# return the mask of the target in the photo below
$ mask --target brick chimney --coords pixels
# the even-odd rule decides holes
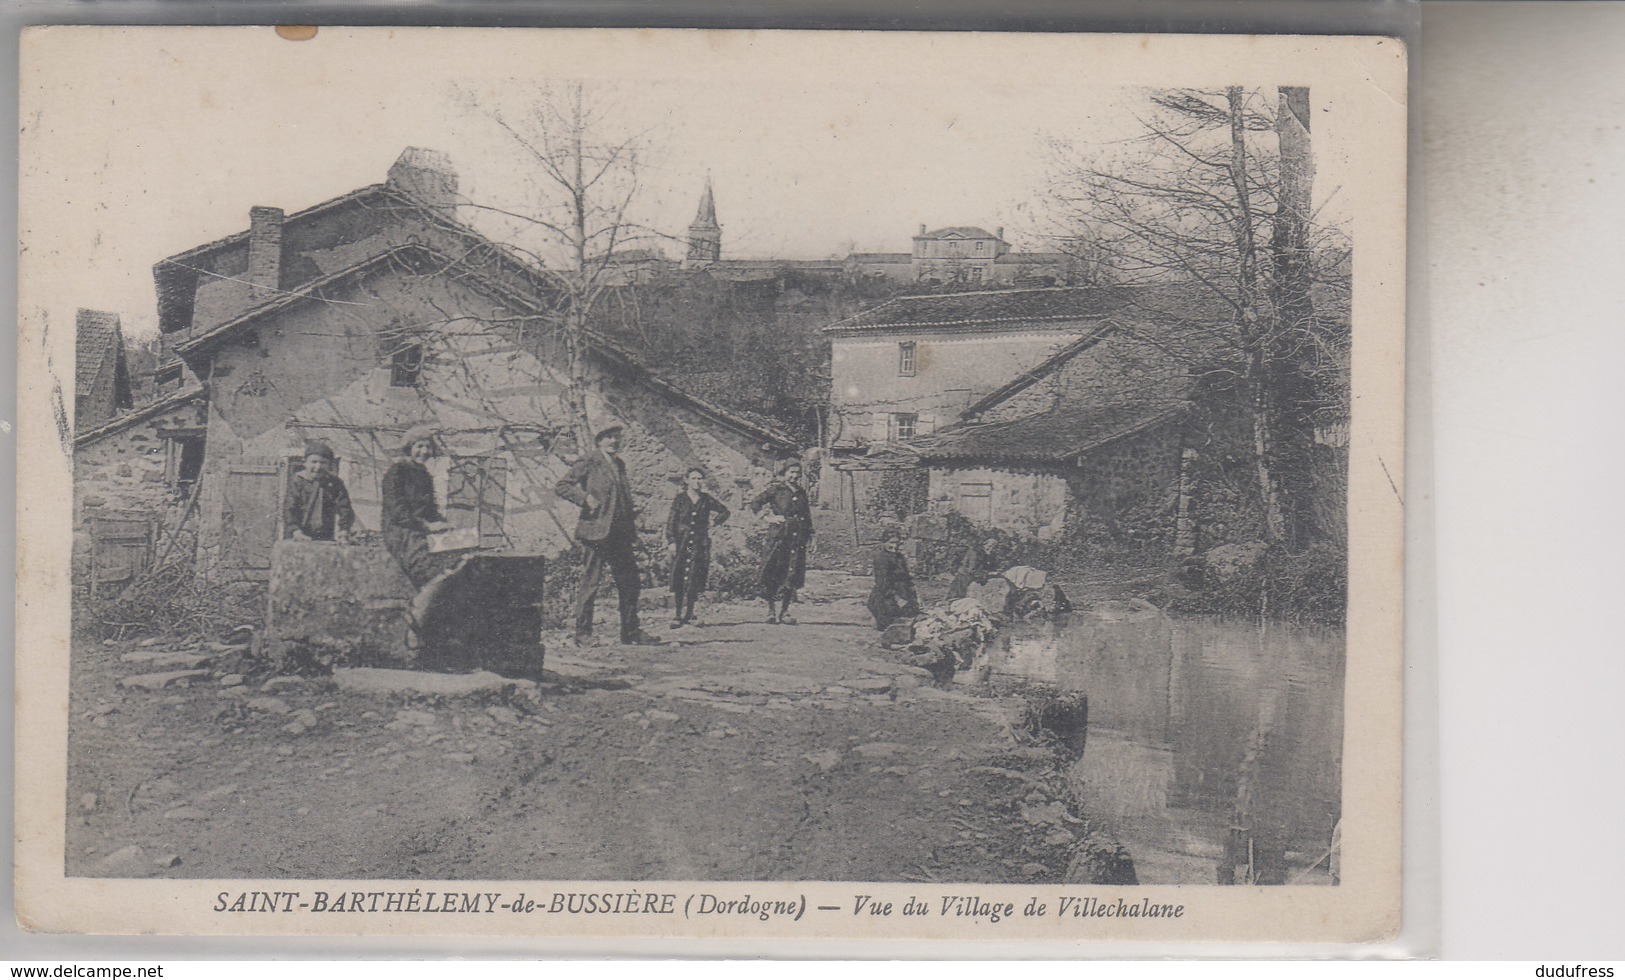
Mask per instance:
[[[453,210],[458,204],[459,179],[449,157],[438,151],[416,147],[407,147],[389,169],[388,184],[392,188],[431,208]]]
[[[260,206],[251,208],[248,250],[247,280],[254,285],[274,289],[280,287],[280,268],[282,256],[282,232],[285,215],[281,208]]]

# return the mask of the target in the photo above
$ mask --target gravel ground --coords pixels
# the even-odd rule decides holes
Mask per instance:
[[[782,880],[1059,882],[1085,865],[1087,825],[1065,799],[1064,750],[1020,734],[1021,697],[935,686],[926,672],[887,659],[860,603],[867,579],[816,572],[794,626],[768,625],[758,604],[722,604],[657,647],[550,648],[541,683],[482,674],[448,675],[359,670],[310,679],[271,676],[240,647],[164,641],[78,644],[72,656],[67,873],[103,877],[578,880]]]

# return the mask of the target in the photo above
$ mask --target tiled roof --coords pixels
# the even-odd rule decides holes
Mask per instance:
[[[451,257],[425,244],[398,245],[341,271],[284,292],[201,335],[176,345],[180,354],[196,353],[243,329],[265,315],[300,302],[325,300],[326,289],[389,264],[406,263],[408,267],[447,270],[446,275],[471,280],[519,308],[546,312],[547,302],[512,283],[499,281],[467,263],[457,264]],[[795,443],[776,428],[756,422],[691,394],[648,370],[631,351],[603,335],[588,333],[588,347],[616,365],[621,375],[662,393],[731,428],[782,451],[795,447]]]
[[[76,391],[83,396],[98,387],[98,378],[104,374],[110,359],[122,355],[122,340],[119,315],[99,310],[79,309],[76,320]],[[112,375],[107,373],[107,383],[112,382]]]
[[[75,362],[75,428],[86,429],[99,426],[118,412],[133,406],[133,389],[125,354],[118,314],[80,308],[76,316]]]
[[[119,416],[93,429],[76,434],[74,441],[75,446],[82,446],[131,427],[170,410],[196,400],[206,398],[206,393],[202,385],[192,384],[172,394],[144,405],[139,409]]]
[[[1189,408],[1187,403],[1170,392],[1164,395],[1106,405],[1063,405],[1050,412],[1003,422],[957,425],[911,443],[911,447],[923,461],[958,461],[981,460],[990,462],[1064,464],[1115,441],[1181,418]]]

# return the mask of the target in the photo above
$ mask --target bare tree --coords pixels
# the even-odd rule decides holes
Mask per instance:
[[[1316,222],[1307,89],[1287,87],[1267,92],[1232,86],[1221,91],[1179,90],[1153,93],[1140,137],[1095,151],[1056,142],[1060,170],[1053,191],[1053,207],[1074,240],[1083,241],[1119,285],[1176,286],[1187,301],[1160,304],[1154,315],[1172,319],[1216,354],[1203,367],[1210,384],[1229,385],[1244,408],[1249,425],[1252,484],[1266,541],[1291,547],[1301,543],[1301,508],[1306,504],[1307,454],[1319,410],[1340,397],[1346,407],[1346,309],[1317,309],[1316,296],[1326,286],[1330,308],[1339,287],[1346,296],[1347,249],[1339,232]]]
[[[487,107],[488,115],[534,168],[534,179],[521,187],[522,200],[510,207],[476,203],[468,206],[514,219],[519,224],[513,245],[531,256],[557,296],[554,311],[568,376],[566,400],[571,425],[579,445],[591,446],[587,413],[589,324],[596,306],[622,276],[620,265],[631,248],[667,239],[633,219],[632,211],[642,189],[640,174],[648,134],[629,129],[618,120],[613,101],[574,81],[558,88],[542,90],[516,108]]]

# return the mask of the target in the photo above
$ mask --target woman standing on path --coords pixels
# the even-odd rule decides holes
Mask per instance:
[[[765,506],[770,511],[765,519],[770,528],[760,581],[760,594],[768,602],[768,623],[796,624],[788,611],[798,589],[804,586],[807,549],[812,535],[812,522],[806,490],[801,486],[802,466],[797,460],[786,460],[778,469],[779,480],[771,484],[751,503],[752,511],[761,512]]]
[[[693,620],[696,598],[707,587],[710,549],[710,533],[712,526],[724,523],[730,515],[728,508],[702,489],[705,473],[700,467],[690,467],[685,474],[685,485],[677,494],[672,505],[667,526],[668,549],[673,557],[671,586],[674,600],[672,628],[677,628]]]

